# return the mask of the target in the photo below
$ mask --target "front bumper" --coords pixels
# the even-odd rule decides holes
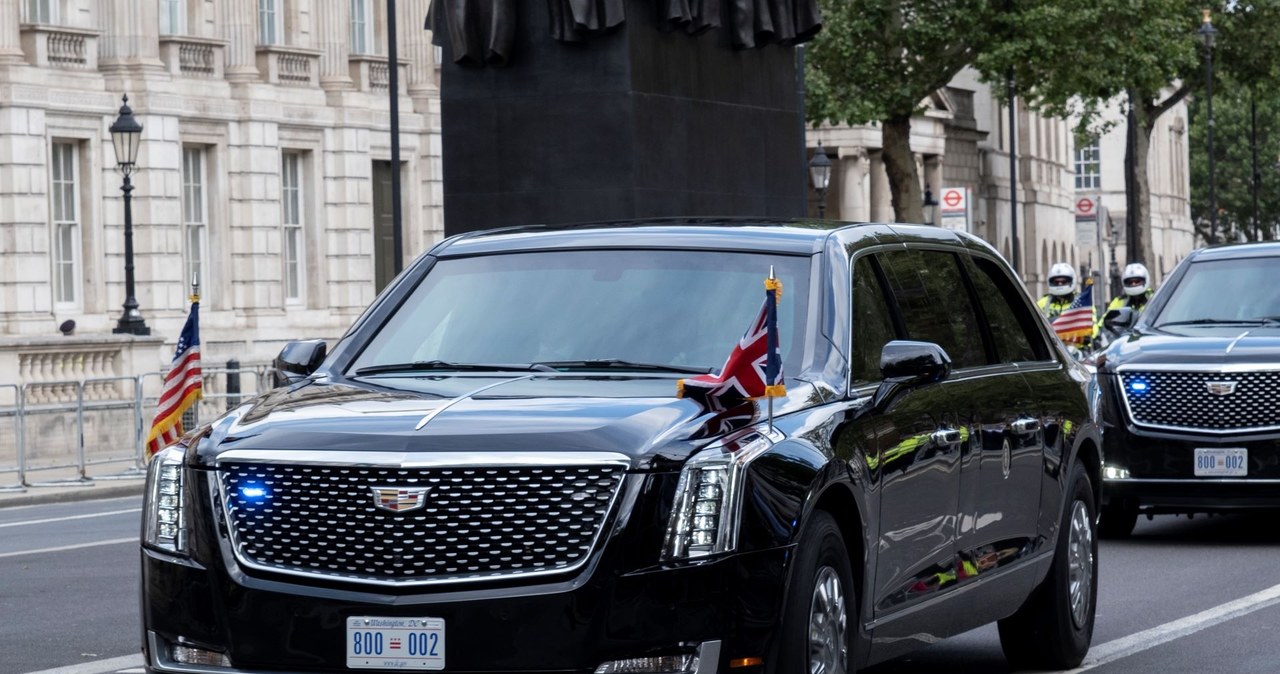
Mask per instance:
[[[650,655],[702,652],[698,672],[727,672],[730,658],[762,657],[781,618],[785,568],[790,548],[732,555],[704,564],[639,573],[613,573],[607,552],[594,569],[559,583],[406,595],[248,576],[219,562],[206,568],[146,550],[142,553],[142,612],[148,671],[160,674],[179,672],[352,672],[345,665],[345,623],[348,616],[442,617],[447,627],[446,672],[585,674],[607,661]],[[204,668],[175,664],[168,656],[168,645],[179,642],[227,654],[233,668]]]
[[[1280,508],[1280,432],[1262,436],[1151,433],[1126,425],[1109,427],[1104,434],[1104,504],[1122,504],[1153,512],[1206,512],[1256,508]],[[1247,475],[1240,477],[1200,477],[1195,475],[1195,451],[1204,448],[1242,448],[1248,451]]]

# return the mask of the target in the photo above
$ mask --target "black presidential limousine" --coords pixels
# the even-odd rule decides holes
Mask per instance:
[[[1005,651],[1017,667],[1069,668],[1082,661],[1092,638],[1096,593],[1096,511],[1101,483],[1101,440],[1089,376],[1065,354],[1012,272],[994,250],[975,238],[932,227],[812,222],[667,220],[559,228],[529,227],[458,236],[438,244],[402,274],[336,344],[293,342],[279,357],[282,386],[225,414],[157,455],[150,466],[141,555],[143,648],[148,672],[302,672],[393,671],[610,673],[848,672],[996,620]],[[773,400],[714,405],[676,396],[677,379],[718,369],[757,311],[770,267],[784,285],[777,320],[787,396]]]
[[[1105,352],[1098,369],[1106,428],[1104,504],[1100,526],[1104,536],[1129,536],[1140,513],[1198,513],[1280,508],[1280,243],[1269,242],[1213,247],[1192,252],[1172,273],[1140,318],[1126,308],[1107,318],[1112,326],[1132,329]]]

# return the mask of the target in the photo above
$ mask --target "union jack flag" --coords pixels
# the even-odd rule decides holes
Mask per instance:
[[[677,388],[678,397],[698,400],[710,410],[718,412],[729,409],[744,400],[786,396],[777,322],[777,305],[782,292],[782,283],[773,277],[765,280],[766,294],[760,311],[731,353],[719,375],[710,374],[679,380]]]
[[[1093,286],[1091,281],[1086,283],[1083,291],[1079,293],[1070,306],[1052,322],[1052,326],[1057,334],[1064,342],[1073,343],[1079,343],[1092,336],[1095,325],[1095,315],[1092,296]]]
[[[180,439],[183,435],[182,416],[202,395],[202,377],[198,323],[198,297],[193,297],[190,312],[179,339],[171,366],[165,378],[157,409],[145,448],[145,457],[148,461],[155,453]]]

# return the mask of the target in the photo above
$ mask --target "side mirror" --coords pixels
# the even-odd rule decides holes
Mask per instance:
[[[327,343],[323,340],[300,340],[289,342],[283,349],[273,362],[274,376],[274,385],[278,387],[288,385],[299,381],[317,370],[324,360],[327,354]]]
[[[939,345],[927,342],[896,340],[888,343],[882,348],[881,367],[883,379],[872,400],[873,411],[883,411],[897,394],[908,389],[943,381],[949,376],[951,369],[951,359]]]
[[[1131,330],[1137,321],[1138,315],[1131,307],[1121,307],[1106,312],[1103,319],[1103,325],[1109,331],[1116,334],[1122,333]]]

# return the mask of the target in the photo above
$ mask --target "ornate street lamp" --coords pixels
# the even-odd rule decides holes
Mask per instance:
[[[935,219],[936,210],[939,204],[935,199],[930,187],[927,183],[924,190],[923,213],[926,224],[936,224]]]
[[[826,197],[829,187],[832,165],[820,141],[818,147],[808,165],[812,186],[818,196],[818,212],[819,218],[825,218]]]
[[[1209,243],[1213,244],[1217,242],[1217,218],[1214,147],[1214,127],[1212,101],[1213,97],[1213,66],[1212,55],[1215,37],[1218,31],[1214,28],[1211,22],[1209,9],[1203,9],[1202,25],[1197,32],[1205,45],[1205,67],[1206,89],[1208,164],[1210,232]]]
[[[139,310],[135,292],[134,259],[131,202],[131,193],[133,189],[130,178],[137,168],[136,162],[143,126],[135,119],[125,94],[117,119],[110,127],[117,163],[117,169],[123,176],[122,188],[124,205],[125,241],[125,266],[126,298],[123,306],[124,311],[112,333],[120,334],[149,335],[150,331]]]

